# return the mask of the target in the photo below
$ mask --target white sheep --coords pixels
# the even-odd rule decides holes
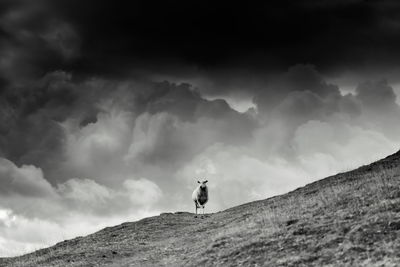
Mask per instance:
[[[192,198],[195,203],[195,210],[197,216],[197,209],[201,207],[203,210],[203,215],[204,213],[204,205],[207,203],[208,199],[208,189],[206,184],[208,181],[206,180],[201,182],[200,181],[196,181],[200,184],[199,185],[194,191],[192,195]]]

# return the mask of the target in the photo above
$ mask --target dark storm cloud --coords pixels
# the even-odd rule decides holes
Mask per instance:
[[[76,124],[76,132],[92,129],[96,131],[95,124],[107,128],[115,126],[117,135],[119,127],[137,127],[133,129],[127,128],[128,133],[134,129],[147,135],[156,137],[155,139],[149,138],[146,146],[137,143],[145,140],[136,137],[134,144],[142,147],[142,149],[135,148],[130,158],[135,158],[145,165],[159,165],[168,168],[181,164],[214,142],[224,141],[228,144],[242,144],[251,138],[251,131],[258,125],[251,116],[234,111],[224,100],[206,100],[189,84],[176,84],[165,81],[160,83],[150,82],[118,81],[98,79],[74,80],[70,74],[62,71],[55,71],[36,81],[17,87],[10,87],[2,93],[0,111],[0,155],[19,165],[30,164],[41,167],[47,177],[52,183],[76,176],[91,177],[91,173],[76,171],[71,166],[69,170],[62,170],[67,159],[65,153],[68,140],[68,132],[65,128],[65,123]],[[124,132],[126,140],[120,151],[105,148],[98,148],[89,140],[78,145],[85,144],[93,148],[87,154],[94,153],[94,158],[104,152],[104,156],[90,163],[114,161],[117,166],[121,164],[113,154],[126,152],[133,140]],[[118,121],[119,115],[113,116],[113,110],[122,111],[128,114],[122,117],[123,123]],[[198,138],[196,143],[191,142],[194,135]],[[200,131],[195,130],[203,124],[204,129]],[[113,172],[108,166],[104,173]],[[113,119],[117,124],[113,125]],[[201,138],[202,133],[206,136]]]
[[[34,3],[29,1],[3,1],[0,13],[0,55],[2,60],[0,62],[0,74],[2,79],[16,84],[20,84],[29,80],[41,77],[48,72],[65,68],[79,53],[80,41],[78,36],[70,23],[59,19],[47,6],[45,1],[39,1]]]
[[[138,72],[153,73],[157,72],[173,75],[179,72],[191,76],[187,66],[207,72],[219,68],[260,69],[281,71],[297,63],[312,63],[324,72],[339,72],[346,68],[384,68],[394,66],[399,60],[400,55],[397,48],[400,44],[398,35],[400,6],[394,1],[271,1],[260,3],[204,2],[198,3],[179,1],[158,2],[140,1],[129,2],[121,1],[51,1],[41,0],[34,3],[27,1],[6,1],[2,3],[1,22],[4,53],[18,62],[14,66],[29,74],[58,69],[73,70],[75,74],[84,73],[120,76]]]
[[[0,118],[1,122],[0,151],[3,156],[11,160],[20,164],[25,163],[40,165],[45,169],[49,168],[62,157],[62,147],[64,136],[63,131],[59,123],[69,117],[78,116],[90,116],[93,107],[89,106],[84,109],[80,108],[81,104],[86,99],[83,93],[78,94],[79,86],[73,83],[69,74],[60,71],[46,74],[43,78],[31,83],[26,84],[20,87],[9,87],[1,96]]]
[[[85,38],[85,51],[89,52],[88,57],[98,67],[104,61],[108,67],[121,63],[130,65],[129,61],[153,60],[157,62],[161,59],[175,59],[187,64],[195,64],[203,67],[244,65],[248,67],[260,65],[271,68],[277,65],[284,69],[299,62],[312,63],[323,69],[343,64],[350,65],[362,65],[366,63],[364,58],[369,57],[368,61],[396,60],[398,56],[397,48],[399,40],[394,31],[398,21],[395,15],[399,10],[399,6],[383,1],[339,1],[335,3],[323,5],[317,1],[275,1],[263,3],[245,3],[207,2],[195,3],[179,1],[156,3],[141,1],[133,3],[102,4],[89,2],[83,5],[75,1],[66,3],[63,14],[68,20],[72,20]],[[96,5],[95,11],[90,9]]]
[[[289,93],[299,91],[308,91],[312,93],[317,97],[325,97],[329,96],[334,97],[339,97],[340,93],[337,85],[327,83],[319,72],[315,68],[313,65],[296,65],[289,68],[288,71],[270,78],[269,83],[255,93],[254,100],[261,112],[268,112],[283,100]],[[314,106],[310,98],[311,103],[304,103],[304,107],[311,110]]]
[[[388,136],[394,138],[400,134],[400,128],[396,126],[400,124],[400,108],[396,101],[396,95],[392,87],[388,84],[386,80],[380,80],[376,81],[367,81],[359,84],[356,89],[356,97],[360,102],[363,108],[363,112],[367,122],[375,124],[381,132],[384,132]]]
[[[392,110],[397,110],[398,108],[396,101],[396,96],[394,92],[392,87],[388,84],[386,80],[380,80],[378,81],[369,81],[361,83],[357,86],[356,90],[357,98],[359,98],[363,104],[369,108],[377,110],[381,112],[389,112]]]

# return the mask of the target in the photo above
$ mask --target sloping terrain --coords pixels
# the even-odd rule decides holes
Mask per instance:
[[[184,212],[168,213],[134,222],[124,223],[114,227],[109,227],[91,235],[61,242],[52,247],[40,250],[20,257],[0,259],[0,266],[190,266],[235,266],[239,265],[264,266],[400,266],[400,151],[382,160],[355,170],[326,178],[303,187],[284,195],[249,203],[220,212],[195,218],[193,214]]]

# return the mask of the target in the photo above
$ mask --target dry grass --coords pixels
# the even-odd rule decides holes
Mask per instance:
[[[235,207],[225,211],[196,218],[190,213],[169,213],[135,222],[108,228],[91,235],[59,243],[55,246],[19,257],[0,260],[0,266],[158,266],[162,265],[171,266],[223,266],[227,265],[278,266],[399,266],[400,259],[400,152],[387,158],[353,171],[326,178],[284,195]]]

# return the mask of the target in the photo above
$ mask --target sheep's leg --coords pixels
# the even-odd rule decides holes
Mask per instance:
[[[195,203],[195,213],[197,216],[197,209],[198,207],[196,201]]]

